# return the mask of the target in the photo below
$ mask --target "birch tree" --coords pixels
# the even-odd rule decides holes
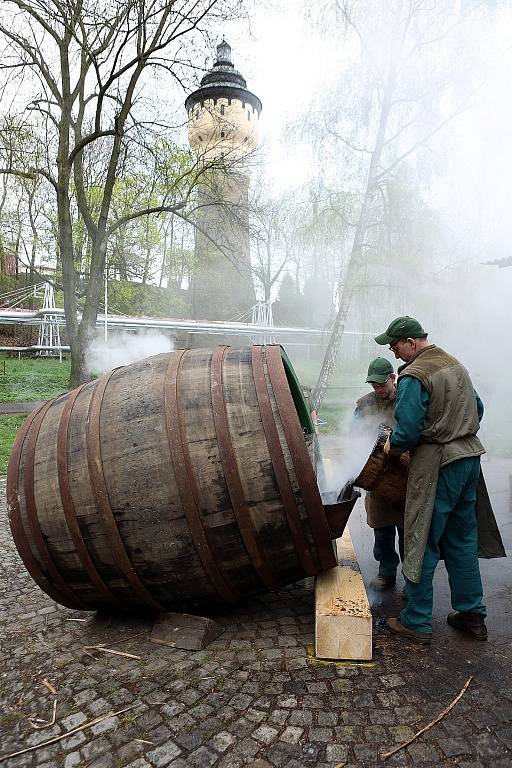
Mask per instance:
[[[387,186],[404,165],[413,162],[430,151],[446,126],[471,107],[483,83],[475,75],[470,61],[469,40],[476,41],[482,10],[480,4],[464,4],[435,0],[390,0],[377,4],[338,0],[322,7],[323,16],[353,56],[352,66],[345,67],[335,99],[330,93],[330,106],[323,108],[315,129],[322,134],[321,150],[336,158],[336,170],[346,161],[345,176],[358,198],[358,211],[353,224],[352,244],[344,272],[339,276],[338,307],[314,395],[316,407],[321,405],[338,356],[346,320],[357,289],[363,281],[368,255],[375,244],[372,232],[386,216]]]

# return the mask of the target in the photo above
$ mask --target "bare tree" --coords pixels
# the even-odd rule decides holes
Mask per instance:
[[[185,218],[198,180],[206,165],[192,159],[173,177],[157,152],[154,137],[175,130],[181,121],[167,108],[160,92],[172,83],[182,84],[190,68],[191,48],[206,27],[237,12],[238,0],[74,0],[4,0],[0,36],[4,42],[1,61],[3,94],[9,97],[11,111],[21,113],[38,143],[31,157],[21,152],[3,156],[1,172],[28,179],[43,178],[53,191],[56,211],[59,258],[61,262],[67,332],[72,354],[70,385],[88,379],[85,351],[97,318],[109,238],[134,219],[168,211]],[[161,194],[156,204],[143,197],[134,210],[117,218],[113,214],[113,196],[121,162],[124,157],[159,176]],[[78,218],[86,228],[90,251],[84,301],[79,315],[79,292],[74,227]],[[30,98],[20,107],[21,94],[31,89]]]

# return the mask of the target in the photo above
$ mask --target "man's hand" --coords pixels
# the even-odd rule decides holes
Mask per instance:
[[[385,443],[383,447],[384,454],[387,456],[389,455],[391,449],[390,436],[388,436]]]

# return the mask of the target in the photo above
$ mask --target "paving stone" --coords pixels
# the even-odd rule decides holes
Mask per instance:
[[[100,737],[88,742],[80,748],[80,752],[84,761],[89,762],[107,752],[111,750],[110,742],[104,737]]]
[[[261,748],[261,744],[248,737],[246,737],[236,743],[234,747],[234,751],[242,755],[247,758],[253,758]]]
[[[438,739],[437,742],[443,753],[448,757],[453,757],[458,755],[471,754],[472,752],[472,748],[468,742],[463,739],[453,738],[448,739]]]
[[[328,744],[326,750],[326,759],[329,761],[346,762],[348,755],[348,750],[346,746],[341,744]]]
[[[236,737],[232,734],[226,731],[222,731],[212,736],[212,744],[216,750],[222,753],[224,752],[236,741]]]
[[[270,726],[266,725],[260,725],[257,729],[253,731],[252,736],[255,739],[265,744],[269,744],[274,740],[278,733],[278,730]]]
[[[86,734],[83,731],[77,732],[66,738],[62,739],[60,743],[63,750],[66,751],[73,750],[75,749],[86,741]]]
[[[246,718],[250,720],[255,723],[259,723],[267,718],[267,713],[263,711],[254,709],[253,708],[249,708],[246,713]]]
[[[77,768],[80,764],[82,759],[79,752],[73,752],[69,754],[64,758],[63,768]]]
[[[64,731],[69,731],[79,726],[88,721],[88,716],[83,712],[79,712],[72,715],[70,715],[61,720],[61,725]]]
[[[297,744],[299,741],[304,731],[302,728],[294,726],[287,726],[281,734],[279,738],[283,741],[292,744]]]
[[[165,744],[154,749],[147,753],[147,757],[156,768],[160,768],[169,764],[172,760],[180,755],[181,750],[176,744],[170,741]]]
[[[305,710],[299,709],[301,710],[294,710],[290,711],[289,724],[294,725],[306,727],[311,725],[313,721],[313,716],[312,712]]]
[[[97,758],[88,764],[88,768],[113,768],[114,764],[114,755],[111,753],[106,753]]]
[[[287,720],[290,716],[290,710],[284,710],[278,709],[271,712],[268,717],[269,722],[283,726]]]
[[[407,751],[414,765],[425,766],[431,765],[436,766],[440,765],[443,759],[440,755],[440,751],[436,749],[434,745],[415,742],[407,747]]]
[[[219,757],[218,753],[206,747],[201,747],[188,755],[187,762],[196,768],[209,768],[215,764]]]

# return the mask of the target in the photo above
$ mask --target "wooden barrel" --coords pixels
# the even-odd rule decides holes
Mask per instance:
[[[399,457],[393,456],[386,456],[383,449],[386,441],[392,430],[387,425],[380,425],[379,432],[375,445],[366,463],[353,484],[358,487],[367,490],[394,501],[405,501],[407,484],[408,466],[408,454],[403,454]]]
[[[27,419],[14,442],[8,472],[8,502],[10,522],[15,544],[31,576],[45,592],[62,605],[80,609],[166,610],[189,607],[199,602],[233,602],[262,590],[274,589],[336,565],[330,532],[305,439],[313,430],[296,377],[280,346],[183,350],[161,354],[115,370],[49,402]]]

